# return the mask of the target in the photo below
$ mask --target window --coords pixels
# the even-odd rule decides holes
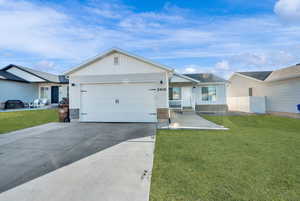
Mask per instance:
[[[253,94],[253,88],[249,88],[249,96],[252,96]]]
[[[174,88],[169,88],[169,100],[181,100],[181,88],[179,87],[172,87]]]
[[[49,88],[47,87],[40,87],[40,98],[44,98],[48,99],[48,92]]]
[[[214,86],[210,86],[206,87],[202,87],[202,101],[209,101],[213,102],[216,101],[216,87]]]
[[[114,65],[118,65],[119,63],[119,57],[115,56],[114,59]]]

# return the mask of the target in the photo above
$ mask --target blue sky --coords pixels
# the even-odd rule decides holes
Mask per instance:
[[[137,0],[68,0],[64,1],[52,0],[0,0],[0,63],[2,67],[11,63],[22,65],[53,73],[62,73],[75,65],[112,47],[118,47],[128,51],[151,59],[171,67],[182,73],[212,72],[227,78],[234,71],[271,70],[291,65],[300,62],[300,0],[217,0],[213,1],[185,0],[166,1],[160,0],[145,1]]]

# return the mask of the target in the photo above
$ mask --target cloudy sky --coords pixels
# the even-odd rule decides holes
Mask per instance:
[[[130,0],[0,0],[0,67],[13,63],[53,73],[62,73],[75,65],[112,47],[117,47],[169,66],[182,73],[212,72],[227,78],[233,71],[271,70],[290,65],[300,63],[300,0],[212,0],[208,1],[192,0],[177,0],[171,1],[155,0],[149,1]]]

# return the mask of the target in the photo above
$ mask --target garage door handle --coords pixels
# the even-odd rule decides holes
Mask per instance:
[[[157,113],[149,113],[149,115],[157,115]]]
[[[149,91],[156,91],[156,89],[149,89]]]
[[[87,113],[81,113],[81,115],[87,115]]]
[[[85,90],[81,90],[81,92],[88,92]]]

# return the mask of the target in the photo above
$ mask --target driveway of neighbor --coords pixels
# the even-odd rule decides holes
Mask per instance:
[[[60,123],[51,123],[14,132],[8,134],[0,135],[0,193],[0,201],[5,200],[20,200],[24,201],[41,200],[92,200],[98,200],[101,196],[107,200],[111,200],[112,195],[119,196],[123,198],[114,200],[146,200],[150,188],[150,181],[147,179],[152,168],[153,153],[154,147],[154,137],[156,130],[156,124],[119,124],[97,123],[72,123],[68,124]],[[146,199],[141,199],[143,195]],[[147,173],[143,176],[145,170]]]

